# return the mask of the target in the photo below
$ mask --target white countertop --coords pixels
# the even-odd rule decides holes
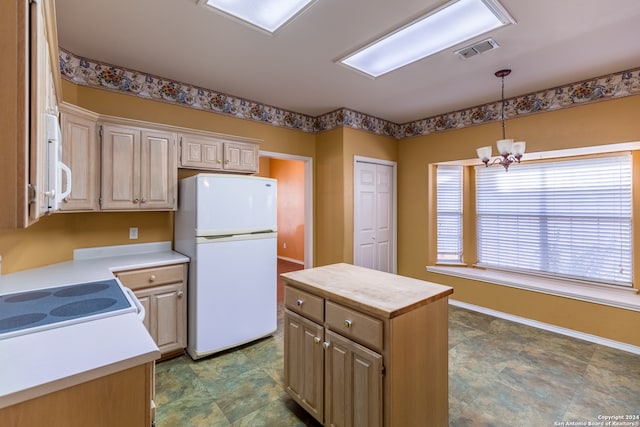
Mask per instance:
[[[155,360],[161,353],[135,313],[129,313],[18,336],[0,340],[0,409],[14,404]],[[189,258],[171,250],[171,242],[115,246],[101,248],[81,249],[74,251],[74,260],[0,276],[0,294],[113,278],[113,271],[143,268],[189,262]]]

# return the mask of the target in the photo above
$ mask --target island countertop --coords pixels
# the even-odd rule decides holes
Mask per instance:
[[[327,299],[342,303],[348,303],[353,306],[364,310],[383,318],[392,318],[447,296],[453,293],[453,288],[421,280],[378,271],[343,263],[330,265],[280,274],[282,278],[286,283],[302,290],[310,291]]]

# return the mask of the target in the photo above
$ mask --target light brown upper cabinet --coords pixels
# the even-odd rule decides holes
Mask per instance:
[[[180,133],[179,138],[181,147],[180,152],[180,167],[205,170],[230,172],[255,173],[258,169],[258,151],[259,141],[249,139],[233,140],[215,134],[201,133]]]
[[[63,211],[99,211],[100,177],[100,147],[97,132],[97,115],[89,111],[78,108],[69,104],[62,103],[61,108],[62,150],[62,160],[72,171],[72,183],[70,195],[64,199],[59,208]],[[66,176],[63,176],[63,188],[66,188]]]
[[[176,134],[172,132],[107,123],[103,123],[101,131],[102,139],[101,210],[175,210],[177,197]]]

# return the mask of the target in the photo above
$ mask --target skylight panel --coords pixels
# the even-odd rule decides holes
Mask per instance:
[[[371,44],[340,60],[341,63],[373,77],[377,77],[412,63],[497,28],[516,22],[496,0],[453,0],[442,7],[419,18],[415,21],[388,34]]]
[[[262,0],[258,1],[252,0],[199,0],[215,10],[225,13],[268,32],[272,33],[311,6],[317,0]]]

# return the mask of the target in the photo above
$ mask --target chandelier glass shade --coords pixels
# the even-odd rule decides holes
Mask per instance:
[[[512,72],[508,69],[496,71],[495,75],[501,78],[502,85],[501,106],[501,115],[502,139],[497,140],[496,144],[499,156],[492,160],[492,147],[488,146],[482,147],[477,149],[477,154],[479,158],[487,167],[491,165],[498,164],[503,166],[507,172],[509,167],[514,162],[520,163],[521,159],[524,154],[526,146],[525,141],[514,141],[514,139],[507,139],[505,132],[504,108],[505,104],[504,99],[504,78]]]

